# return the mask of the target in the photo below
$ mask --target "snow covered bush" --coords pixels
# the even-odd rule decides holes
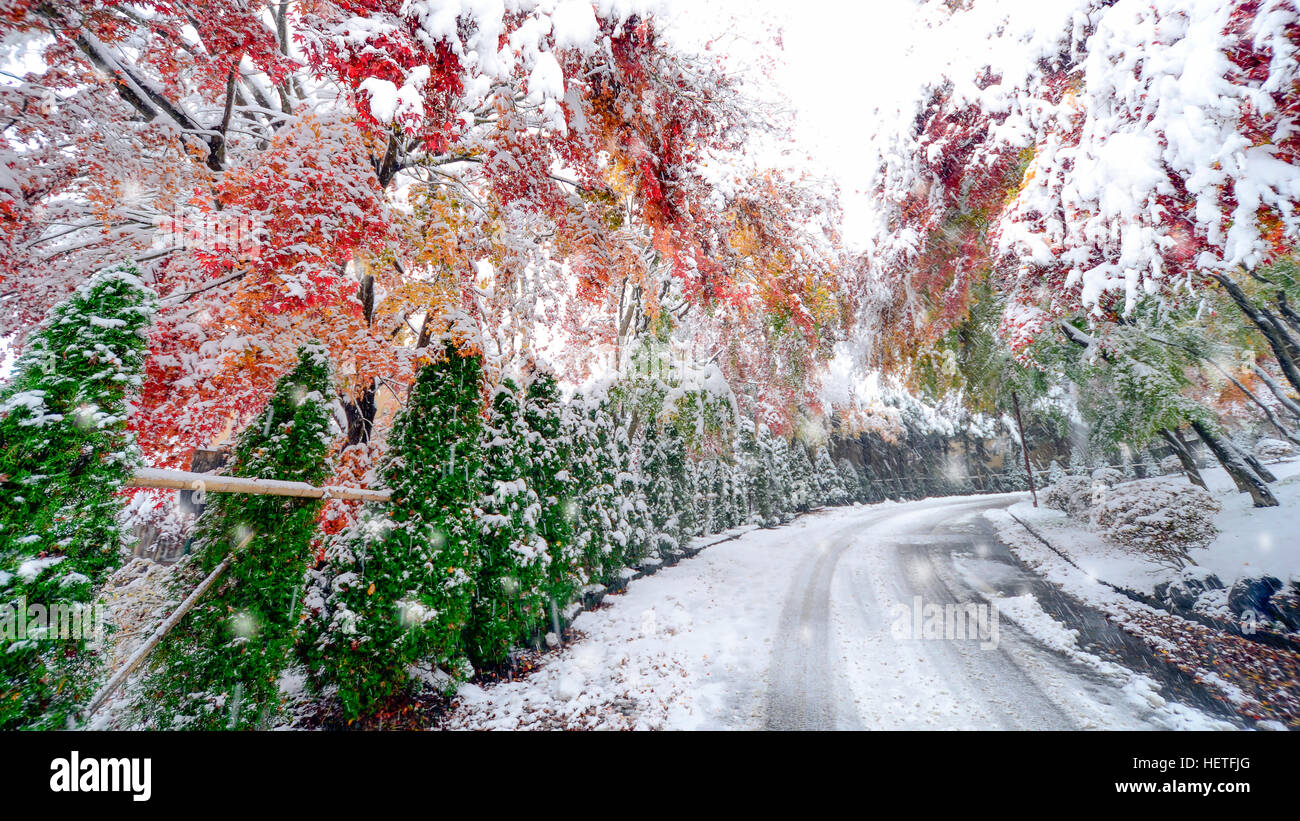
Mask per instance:
[[[575,549],[581,553],[585,581],[604,582],[623,565],[628,541],[627,526],[620,515],[621,501],[618,488],[620,452],[617,443],[618,426],[607,402],[591,399],[578,394],[567,407],[566,428],[573,452],[573,478],[580,500],[575,505]]]
[[[472,660],[479,665],[496,664],[505,659],[511,647],[520,644],[546,620],[546,568],[551,559],[546,541],[536,529],[542,514],[542,501],[533,483],[527,424],[524,415],[525,391],[507,377],[496,388],[490,405],[482,446],[479,553],[475,593],[465,642]]]
[[[837,506],[846,504],[849,500],[849,493],[844,481],[838,469],[825,446],[820,446],[817,450],[816,460],[814,466],[817,482],[819,501],[823,504]]]
[[[1112,487],[1092,510],[1091,521],[1094,528],[1111,542],[1135,549],[1157,563],[1179,569],[1190,563],[1189,549],[1206,547],[1219,534],[1213,518],[1221,508],[1217,500],[1203,488],[1175,481],[1155,479],[1133,481]]]
[[[851,503],[859,500],[861,489],[861,481],[857,470],[847,458],[841,458],[837,463],[837,469],[840,475],[841,482],[845,490],[845,504]]]
[[[162,729],[264,729],[274,724],[280,704],[278,680],[296,644],[306,571],[322,499],[223,492],[211,496],[195,530],[196,552],[176,578],[172,598],[179,601],[227,556],[233,560],[216,587],[205,595],[167,637],[153,657],[154,670],[142,686],[140,707],[148,725]],[[280,378],[265,412],[249,422],[236,443],[228,473],[242,477],[319,484],[331,474],[327,458],[335,430],[332,415],[332,374],[324,346],[312,343],[299,349],[297,366]]]
[[[1042,503],[1048,508],[1065,512],[1073,518],[1087,518],[1087,511],[1091,503],[1092,481],[1088,477],[1064,476],[1044,490]]]
[[[804,442],[796,439],[789,442],[785,450],[786,459],[783,469],[788,475],[790,484],[789,495],[790,511],[805,512],[818,505],[813,475],[813,465]]]
[[[1122,470],[1108,466],[1104,466],[1092,471],[1091,478],[1093,483],[1099,483],[1108,487],[1113,487],[1119,483],[1124,481],[1125,477]]]
[[[790,498],[789,477],[784,468],[784,461],[788,445],[783,438],[773,435],[765,425],[751,423],[742,429],[742,436],[747,436],[749,431],[753,431],[752,443],[744,439],[744,447],[752,449],[752,456],[755,472],[749,486],[753,514],[760,525],[770,527],[780,523],[789,508]]]
[[[90,277],[67,299],[53,308],[15,363],[13,380],[0,392],[0,607],[65,606],[79,611],[91,604],[95,589],[121,560],[122,535],[116,518],[123,507],[116,494],[140,460],[127,420],[130,397],[141,385],[147,331],[155,311],[156,299],[130,266],[118,266]],[[86,694],[97,671],[83,640],[27,638],[8,643],[0,660],[0,728],[63,728],[79,699]]]
[[[1290,443],[1276,438],[1263,438],[1255,443],[1253,450],[1257,458],[1265,462],[1278,462],[1295,454],[1295,448]]]

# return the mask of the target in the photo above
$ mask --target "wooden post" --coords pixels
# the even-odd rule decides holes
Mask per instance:
[[[133,654],[123,665],[94,696],[81,715],[82,720],[88,720],[107,700],[194,605],[203,594],[211,587],[230,565],[232,558],[228,556],[221,562]]]

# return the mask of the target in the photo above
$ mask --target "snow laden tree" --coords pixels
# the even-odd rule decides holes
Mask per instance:
[[[753,442],[753,460],[756,470],[750,485],[751,505],[762,527],[772,527],[781,523],[791,509],[792,498],[789,474],[786,467],[788,444],[783,438],[772,433],[765,424],[750,422],[755,432]]]
[[[616,467],[615,490],[618,501],[613,537],[622,547],[625,564],[633,564],[647,557],[651,549],[651,521],[646,492],[647,480],[637,457],[644,452],[644,425],[638,430],[631,430],[629,416],[623,412],[622,403],[611,397],[606,397],[616,424],[612,444],[613,459]]]
[[[572,410],[566,427],[573,452],[573,480],[578,498],[575,521],[575,547],[582,554],[583,582],[602,583],[609,581],[624,564],[629,541],[628,524],[621,508],[633,499],[622,497],[619,492],[620,455],[617,440],[618,428],[608,402],[578,394],[566,407]]]
[[[495,665],[506,659],[512,647],[520,646],[543,625],[548,614],[546,587],[550,552],[538,529],[543,513],[542,499],[530,482],[533,472],[528,423],[524,415],[527,394],[510,378],[503,379],[494,392],[482,438],[479,505],[481,529],[475,579],[475,592],[465,645],[476,665]]]
[[[703,523],[703,530],[705,534],[717,533],[728,529],[737,523],[734,517],[735,511],[732,502],[732,491],[734,479],[734,463],[724,456],[720,455],[714,458],[700,460],[701,473],[704,479],[703,486],[706,492],[700,518]]]
[[[676,287],[675,314],[707,306],[711,328],[741,340],[723,367],[775,385],[773,404],[788,408],[815,362],[826,356],[836,316],[834,206],[810,181],[754,169],[718,185],[717,171],[742,153],[749,136],[770,125],[762,107],[746,100],[720,54],[682,52],[646,9],[602,2],[429,4],[380,0],[263,4],[238,0],[132,4],[66,0],[8,4],[4,56],[19,67],[0,90],[0,164],[13,171],[0,190],[0,280],[13,308],[0,317],[0,335],[25,332],[49,306],[107,260],[139,255],[164,300],[142,397],[141,442],[154,465],[178,466],[193,447],[211,441],[232,416],[246,424],[305,339],[319,339],[341,363],[334,390],[348,420],[336,478],[360,479],[375,467],[380,386],[408,390],[430,336],[447,311],[473,312],[504,359],[523,359],[541,313],[553,313],[570,338],[574,371],[586,368],[594,345],[624,350],[668,308],[661,298]]]
[[[139,705],[149,726],[162,729],[267,729],[280,717],[280,674],[293,657],[304,599],[304,582],[322,501],[315,499],[255,494],[225,493],[210,496],[195,531],[195,551],[172,594],[181,599],[224,559],[230,564],[218,582],[168,635],[154,655],[152,672],[142,686]],[[245,428],[234,446],[228,472],[238,477],[318,485],[330,475],[329,453],[337,428],[332,415],[332,371],[324,345],[310,343],[299,348],[297,365],[279,379],[265,411]]]
[[[1178,331],[1168,326],[1152,333],[1147,312],[1141,309],[1124,327],[1108,329],[1104,343],[1072,325],[1065,329],[1068,341],[1044,341],[1033,348],[1034,355],[1054,363],[1084,387],[1083,409],[1091,426],[1090,436],[1095,450],[1113,453],[1122,442],[1135,451],[1160,438],[1190,467],[1187,475],[1200,477],[1180,429],[1189,426],[1217,458],[1241,492],[1250,494],[1257,507],[1277,506],[1278,502],[1266,486],[1274,477],[1250,455],[1233,444],[1210,409],[1187,394],[1190,362],[1184,348],[1168,343]]]
[[[555,375],[540,365],[533,375],[524,394],[523,417],[527,427],[528,483],[537,495],[539,514],[535,525],[538,535],[544,540],[549,559],[545,568],[544,590],[554,621],[560,611],[568,605],[575,591],[582,583],[582,556],[575,543],[574,525],[580,500],[571,470],[573,463],[573,446],[563,422],[563,404]]]
[[[805,512],[818,505],[813,480],[813,466],[808,454],[806,445],[798,439],[793,439],[784,450],[786,459],[784,467],[789,476],[789,502],[791,511]]]
[[[856,501],[863,501],[861,489],[861,480],[857,470],[849,459],[842,457],[836,464],[836,469],[839,475],[841,485],[844,490],[846,504]]]
[[[640,464],[645,480],[645,498],[649,516],[647,524],[650,537],[649,557],[665,557],[681,547],[681,510],[677,505],[683,495],[682,489],[685,484],[685,454],[681,438],[671,425],[663,425],[651,419],[644,429],[642,458]]]
[[[750,492],[749,488],[754,481],[757,467],[752,455],[744,450],[741,444],[741,433],[738,425],[731,448],[732,461],[727,471],[727,528],[751,524]]]
[[[93,625],[92,601],[97,587],[121,561],[123,537],[116,518],[122,506],[116,495],[140,460],[128,422],[131,400],[141,384],[147,333],[156,309],[155,296],[130,265],[121,265],[95,274],[51,310],[14,365],[14,378],[0,393],[0,604],[16,613],[32,605],[75,616],[74,626]],[[5,639],[0,661],[0,728],[63,728],[96,676],[94,649],[79,636],[59,636],[58,628],[42,630],[33,623],[27,635]]]
[[[814,467],[818,477],[819,491],[824,504],[835,506],[847,504],[849,500],[849,492],[838,468],[825,445],[820,445],[817,449],[816,461]]]
[[[393,495],[388,505],[370,507],[357,523],[336,537],[327,550],[326,567],[314,586],[311,599],[312,623],[306,650],[318,682],[335,688],[345,716],[350,720],[376,711],[388,698],[406,693],[412,683],[412,671],[438,665],[454,676],[468,675],[465,632],[470,621],[476,581],[483,562],[480,526],[475,514],[481,495],[480,465],[483,461],[482,374],[481,357],[450,342],[443,345],[436,359],[423,366],[391,431],[381,477]]]
[[[1043,338],[1081,333],[1105,347],[1112,333],[1127,335],[1144,302],[1170,313],[1224,304],[1251,332],[1227,334],[1259,356],[1234,376],[1221,350],[1188,365],[1236,379],[1245,394],[1258,379],[1284,408],[1290,400],[1278,383],[1300,390],[1300,325],[1291,306],[1300,295],[1287,268],[1300,234],[1296,155],[1298,13],[1292,3],[1230,0],[1113,3],[1079,0],[1030,18],[953,9],[943,26],[986,35],[1013,48],[990,48],[973,65],[959,56],[940,64],[905,127],[886,143],[877,180],[882,209],[864,302],[864,326],[899,344],[876,346],[902,370],[933,353],[932,345],[958,327],[988,285],[1001,303],[998,334],[1017,359]],[[1156,432],[1185,464],[1189,456],[1177,428]],[[1211,426],[1201,425],[1212,442],[1222,438]]]

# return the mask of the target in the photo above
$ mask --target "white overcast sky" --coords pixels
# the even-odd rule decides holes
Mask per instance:
[[[921,78],[912,67],[926,38],[914,0],[669,0],[664,15],[670,22],[669,34],[698,42],[723,32],[733,33],[716,44],[753,85],[765,82],[752,67],[764,56],[778,61],[772,76],[796,112],[796,148],[811,158],[810,169],[830,176],[839,183],[845,210],[845,239],[854,246],[862,243],[872,206],[867,194],[874,165],[867,144],[873,134],[896,121],[898,107],[914,97]],[[775,51],[769,35],[780,29],[784,49]]]

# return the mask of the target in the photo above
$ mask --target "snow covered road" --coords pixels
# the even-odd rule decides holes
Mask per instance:
[[[608,597],[606,607],[580,615],[573,626],[585,635],[524,680],[487,687],[464,686],[449,726],[498,727],[768,729],[940,729],[1210,728],[1227,726],[1194,708],[1164,698],[1152,678],[1081,648],[1074,627],[1086,632],[1091,647],[1115,647],[1116,659],[1126,657],[1127,638],[1104,620],[1064,603],[1056,589],[1019,568],[981,514],[1020,498],[1010,495],[939,499],[838,509],[807,515],[786,527],[751,532],[633,584],[625,595]],[[1047,615],[1067,613],[1068,626]]]

